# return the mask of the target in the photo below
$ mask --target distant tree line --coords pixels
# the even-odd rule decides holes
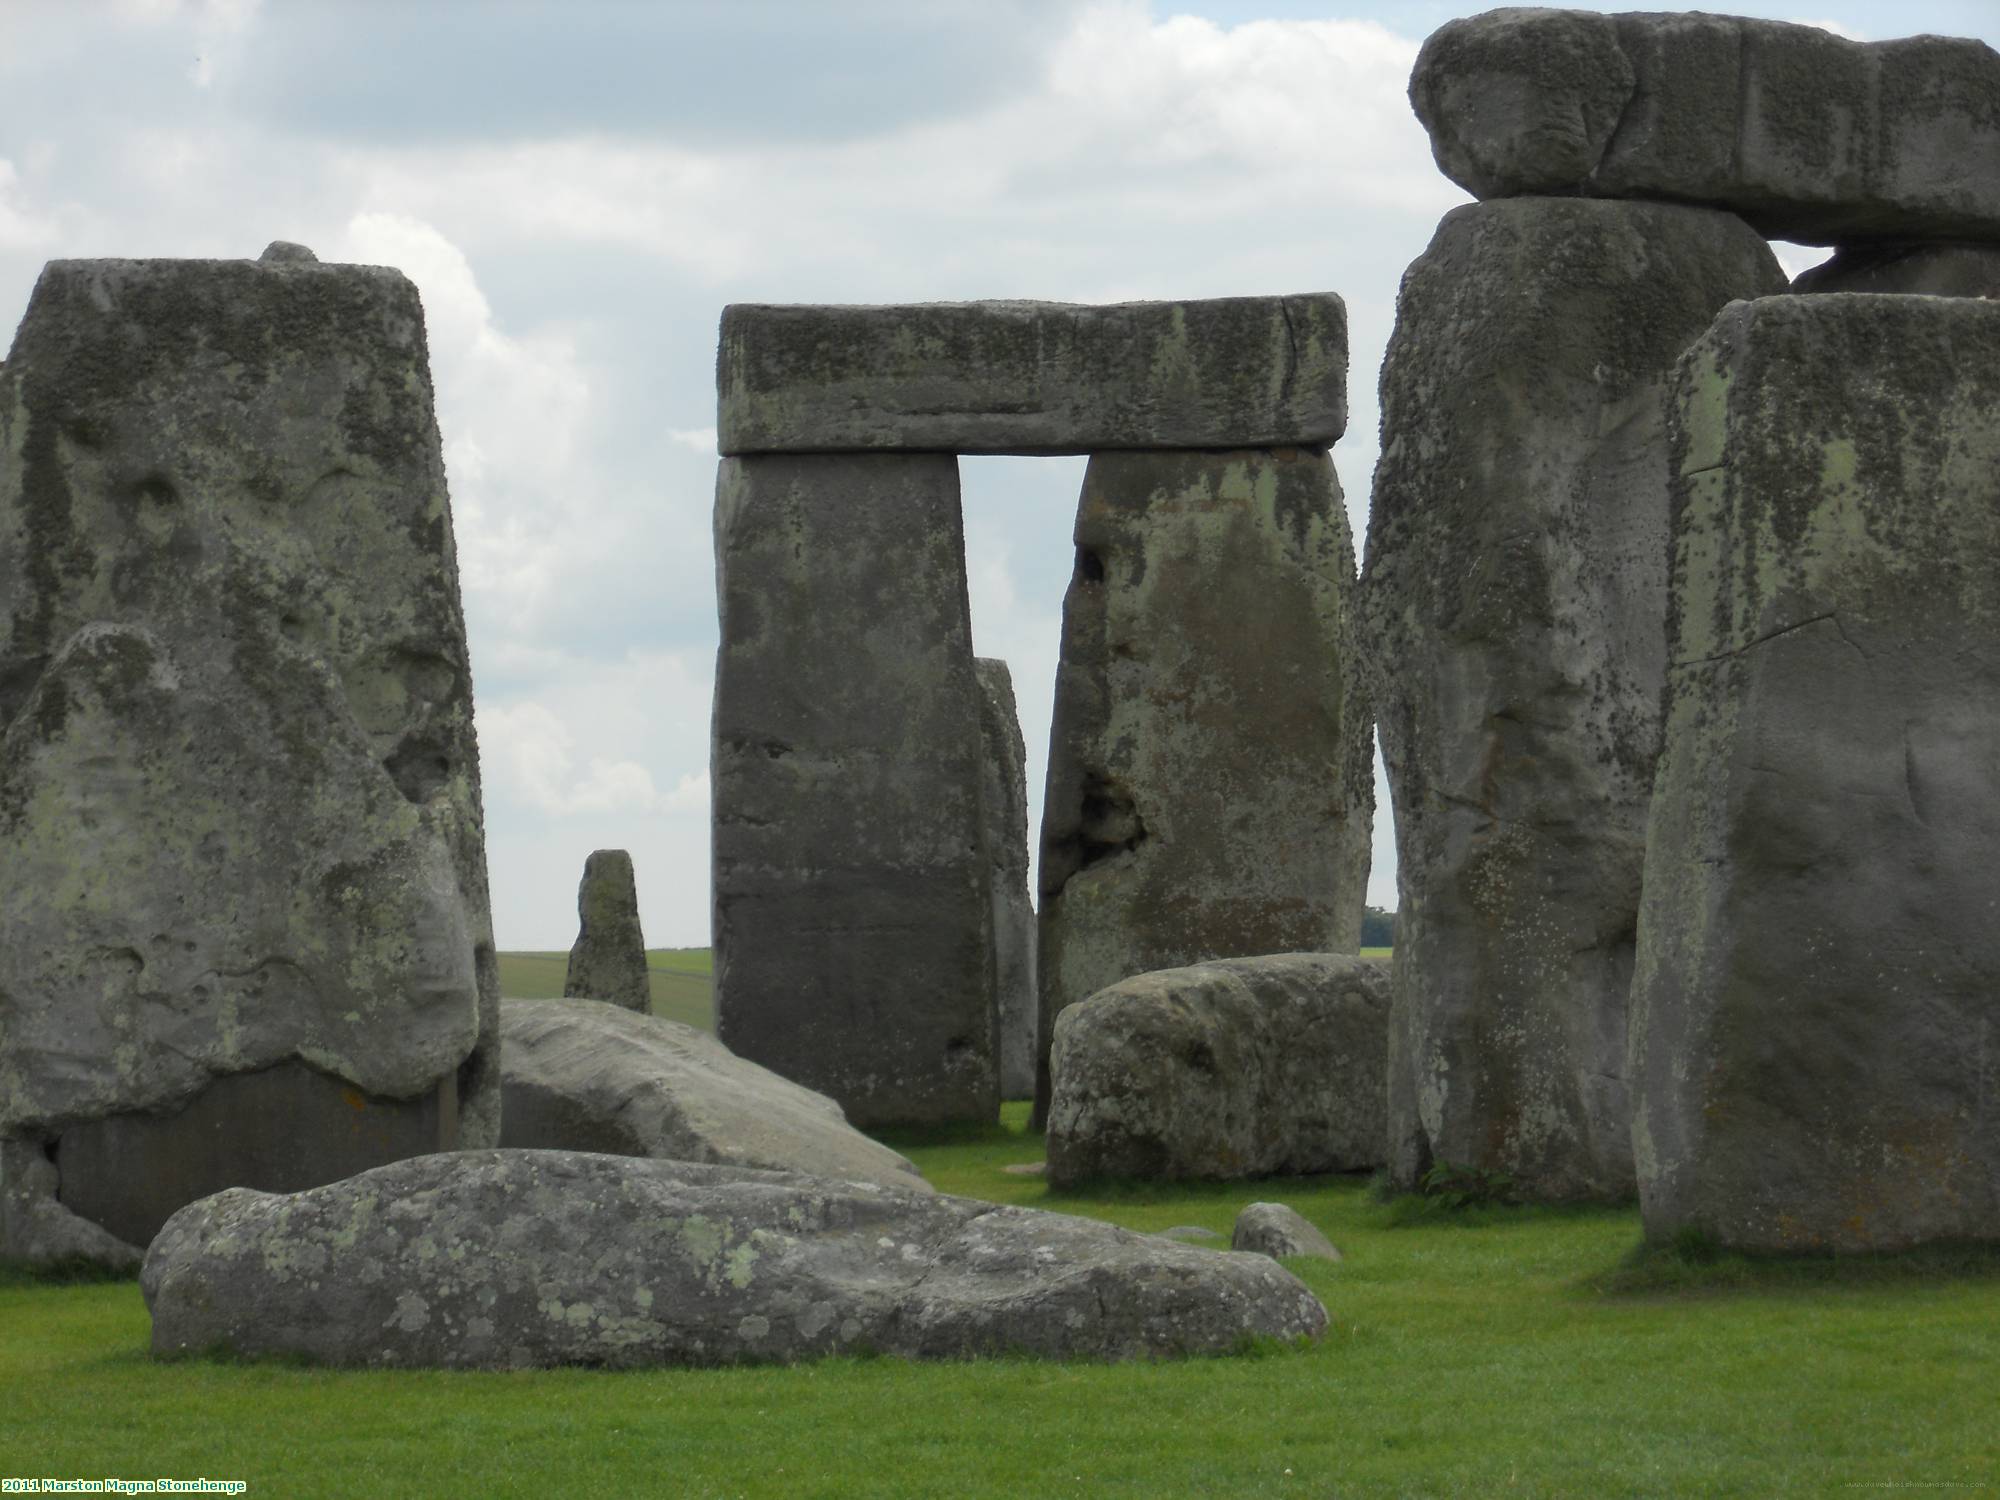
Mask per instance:
[[[1391,947],[1394,942],[1394,913],[1373,905],[1364,906],[1364,915],[1361,927],[1360,947]]]

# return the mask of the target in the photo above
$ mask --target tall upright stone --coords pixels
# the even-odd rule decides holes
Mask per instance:
[[[1930,1241],[2000,1240],[2000,534],[2000,306],[1980,300],[1887,296],[1778,297],[1728,307],[1682,363],[1676,387],[1671,659],[1665,740],[1651,819],[1633,1006],[1634,1136],[1645,1231],[1657,1239],[1691,1228],[1747,1250],[1883,1251]]]
[[[1390,1045],[1390,1174],[1407,1188],[1439,1161],[1511,1174],[1525,1193],[1549,1199],[1627,1196],[1634,1190],[1624,1069],[1627,1001],[1664,672],[1668,506],[1664,427],[1666,383],[1678,356],[1729,300],[1781,291],[1785,279],[1765,241],[1735,216],[1704,209],[1583,199],[1515,198],[1454,209],[1405,278],[1382,380],[1383,434],[1363,586],[1380,737],[1395,801],[1400,901]]]
[[[1373,792],[1368,710],[1358,689],[1351,632],[1354,552],[1341,494],[1328,453],[1316,447],[1094,455],[1087,469],[1075,528],[1076,566],[1066,599],[1040,853],[1038,1119],[1047,1118],[1050,1040],[1064,1008],[1129,975],[1213,959],[1295,951],[1355,952],[1368,869]]]
[[[855,1125],[993,1118],[998,1101],[989,862],[982,825],[980,693],[973,664],[956,461],[950,454],[726,457],[719,470],[715,523],[721,632],[712,727],[715,992],[719,1036],[736,1053],[834,1098]]]
[[[643,1013],[651,1012],[650,977],[637,903],[633,862],[627,850],[596,850],[587,858],[578,893],[579,933],[568,957],[563,996],[598,999]]]
[[[1005,661],[993,658],[974,659],[981,692],[981,724],[985,755],[982,793],[992,882],[991,895],[995,959],[996,1017],[1001,1093],[1006,1100],[1033,1097],[1038,1004],[1035,961],[1036,921],[1029,890],[1025,750],[1010,671]]]
[[[417,291],[399,272],[275,252],[263,261],[52,261],[41,275],[0,380],[0,1257],[127,1261],[182,1204],[231,1185],[297,1190],[401,1157],[498,1139],[497,1004],[471,688],[448,502]]]

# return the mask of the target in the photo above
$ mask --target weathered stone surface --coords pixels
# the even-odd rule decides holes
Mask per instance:
[[[1842,247],[1831,259],[1800,274],[1790,285],[1793,293],[1874,293],[2000,298],[2000,245],[1988,245],[1889,241]]]
[[[56,261],[43,272],[0,379],[0,1129],[7,1141],[0,1254],[31,1253],[46,1217],[10,1164],[54,1153],[43,1188],[139,1245],[178,1202],[232,1184],[300,1188],[395,1155],[498,1138],[497,1001],[464,629],[418,293],[395,270],[289,261]],[[267,1115],[287,1121],[276,1137],[249,1122]]]
[[[718,1033],[733,1052],[836,1099],[855,1125],[993,1118],[998,1108],[989,869],[981,816],[980,695],[973,664],[955,459],[937,454],[730,458],[720,464],[715,521],[721,630],[713,727],[714,976]]]
[[[1728,209],[1771,237],[1824,245],[1878,237],[2000,239],[2000,55],[1979,41],[1927,36],[1860,44],[1811,26],[1697,13],[1627,14],[1511,7],[1449,22],[1427,40],[1413,72],[1411,98],[1443,173],[1482,199],[1537,194],[1660,199]]]
[[[1633,1189],[1624,1070],[1625,1018],[1664,666],[1668,511],[1664,390],[1677,357],[1730,298],[1779,292],[1785,280],[1766,243],[1731,215],[1665,205],[1517,198],[1455,209],[1406,276],[1382,381],[1385,447],[1377,474],[1363,592],[1376,685],[1378,729],[1396,805],[1400,896],[1390,1057],[1390,1174],[1406,1190],[1436,1161],[1509,1173],[1531,1198],[1627,1197]]]
[[[1336,1261],[1343,1259],[1341,1253],[1319,1229],[1286,1204],[1258,1202],[1246,1206],[1239,1214],[1233,1228],[1231,1246],[1233,1250],[1257,1253],[1273,1257],[1300,1256]]]
[[[1226,1353],[1249,1337],[1314,1338],[1326,1327],[1325,1309],[1297,1279],[1262,1257],[1220,1255],[1075,1217],[792,1174],[562,1152],[495,1151],[422,1157],[288,1198],[231,1190],[181,1211],[150,1249],[142,1278],[158,1355],[212,1349],[348,1365],[482,1367],[709,1365],[795,1360],[872,1350],[913,1359],[1014,1352],[1052,1358],[1112,1359]]]
[[[1029,869],[1025,753],[1010,671],[1002,659],[975,658],[981,694],[981,724],[985,755],[982,793],[991,873],[991,899],[995,954],[996,1023],[1000,1086],[1003,1099],[1030,1099],[1034,1094],[1038,999],[1035,957],[1036,920],[1028,888]]]
[[[1092,305],[1015,301],[869,306],[731,305],[723,312],[718,368],[720,449],[725,454],[883,450],[1044,454],[1132,449],[1331,445],[1344,431],[1347,342],[1345,306],[1336,294]]]
[[[503,1113],[501,1146],[593,1152],[794,1171],[927,1192],[932,1191],[909,1161],[850,1127],[836,1102],[734,1055],[713,1036],[679,1023],[593,1000],[509,1000],[502,1001]]]
[[[1890,297],[1779,297],[1728,307],[1683,363],[1676,387],[1672,663],[1666,734],[1650,828],[1633,1005],[1634,1140],[1648,1236],[1696,1227],[1726,1245],[1762,1250],[1882,1250],[1941,1240],[2000,1240],[2000,1108],[1993,1037],[2000,1018],[2000,594],[2000,307],[1983,301]]]
[[[1056,1027],[1047,1144],[1049,1181],[1060,1186],[1105,1176],[1220,1179],[1281,1173],[1312,1173],[1376,1167],[1383,1159],[1389,979],[1379,965],[1350,955],[1295,953],[1215,962],[1136,976],[1115,984],[1066,1011]]]
[[[1098,454],[1086,471],[1075,531],[1076,567],[1065,601],[1039,866],[1040,1020],[1038,1118],[1046,1114],[1048,1047],[1062,1009],[1127,976],[1215,958],[1281,952],[1355,950],[1368,871],[1373,795],[1369,711],[1359,692],[1352,640],[1353,548],[1337,478],[1325,452],[1285,449],[1205,453]]]
[[[633,862],[625,850],[597,850],[587,858],[578,893],[579,934],[569,954],[564,987],[564,997],[599,999],[643,1014],[651,1011],[650,981],[645,946],[638,910]]]

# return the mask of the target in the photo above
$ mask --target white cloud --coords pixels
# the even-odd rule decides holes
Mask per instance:
[[[1869,36],[1845,24],[1831,20],[1816,18],[1792,17],[1788,19],[1793,24],[1814,27],[1855,42],[1865,42],[1871,40]]]
[[[719,439],[717,429],[713,426],[702,428],[670,428],[667,435],[670,442],[705,456],[712,456],[716,453]]]

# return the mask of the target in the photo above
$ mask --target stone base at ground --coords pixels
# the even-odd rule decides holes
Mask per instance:
[[[1273,1174],[1354,1170],[1378,1166],[1383,1157],[1388,977],[1380,965],[1357,957],[1329,954],[1288,954],[1223,961],[1140,975],[1109,987],[1067,1011],[1056,1028],[1047,1141],[1049,1181],[1060,1186],[1101,1177],[1222,1179]]]
[[[1732,305],[1689,353],[1678,377],[1671,673],[1666,732],[1650,823],[1632,1017],[1633,1128],[1645,1232],[1658,1240],[1692,1229],[1726,1246],[1762,1251],[1882,1251],[1936,1241],[2000,1241],[2000,1109],[1994,1037],[2000,1014],[2000,497],[2000,305],[1966,298],[1795,296]]]
[[[594,1152],[793,1171],[931,1192],[911,1162],[850,1127],[836,1102],[735,1056],[711,1035],[675,1022],[592,1000],[509,1000],[501,1005],[503,1101],[501,1146]]]
[[[1326,1328],[1326,1311],[1298,1279],[1263,1257],[1220,1255],[1085,1219],[789,1174],[564,1152],[489,1151],[418,1158],[287,1198],[234,1189],[181,1210],[150,1248],[142,1277],[156,1355],[208,1352],[379,1367],[520,1368],[740,1364],[871,1352],[925,1359],[1017,1354],[1059,1359],[1127,1359],[1227,1353],[1256,1338],[1314,1338]]]

